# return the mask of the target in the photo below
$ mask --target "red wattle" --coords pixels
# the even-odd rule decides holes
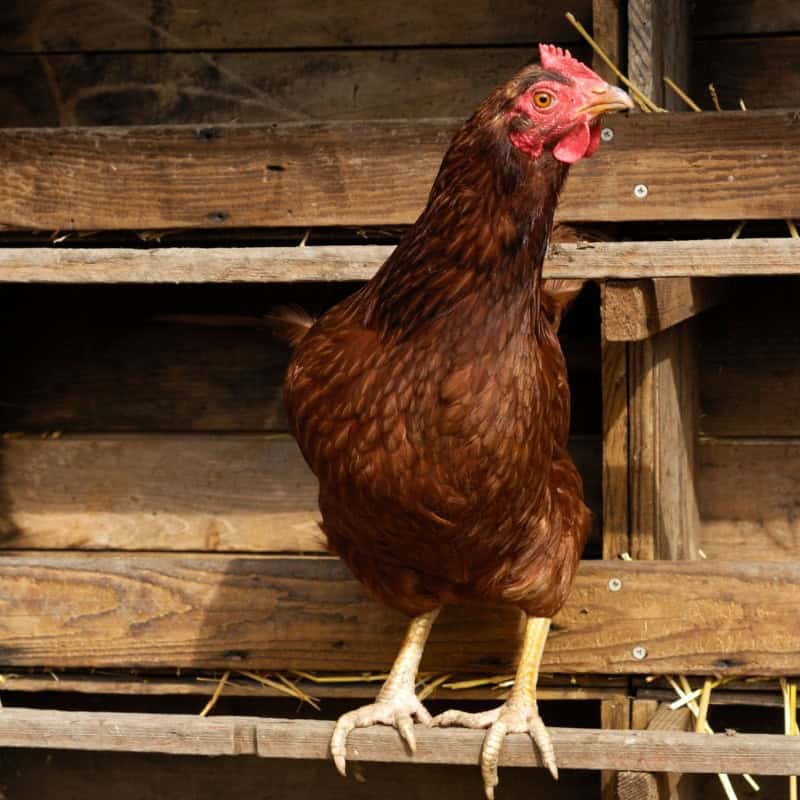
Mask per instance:
[[[558,143],[553,150],[553,154],[556,159],[564,163],[573,164],[589,153],[592,143],[589,126],[585,123],[574,126]]]
[[[599,147],[602,129],[600,124],[595,124],[590,131],[590,143],[585,154],[585,157],[589,157],[593,155]]]

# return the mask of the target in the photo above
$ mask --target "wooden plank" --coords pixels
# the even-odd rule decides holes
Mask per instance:
[[[92,0],[57,4],[43,0],[8,0],[0,10],[0,49],[22,52],[63,52],[154,50],[206,50],[410,45],[500,44],[574,40],[575,32],[564,19],[561,4],[544,5],[536,0],[501,0],[488,5],[480,0],[464,0],[455,15],[448,3],[414,1],[400,6],[387,0],[372,3],[369,15],[357,0],[338,2],[335,7],[310,0],[275,0],[266,13],[260,0],[240,0],[233,15],[224,0],[203,0],[189,7],[179,4],[165,6],[156,0],[125,0],[124,4]],[[569,8],[586,22],[592,13],[590,0],[575,0]]]
[[[725,307],[714,310],[700,320],[700,430],[705,435],[741,437],[800,437],[800,371],[796,368],[800,357],[800,331],[796,323],[798,304],[800,300],[800,279],[745,282]]]
[[[94,666],[297,669],[357,671],[384,669],[393,659],[407,620],[369,600],[336,558],[133,555],[87,554],[9,554],[0,561],[0,662],[8,666],[90,667]],[[541,668],[546,672],[609,674],[724,674],[785,675],[800,671],[800,637],[793,622],[800,597],[800,567],[797,563],[683,562],[584,562],[566,607],[557,615]],[[511,668],[522,621],[514,608],[447,609],[435,627],[423,661],[423,670],[503,673]],[[608,589],[612,577],[622,582],[619,592]]]
[[[533,56],[532,45],[521,47],[487,48],[449,48],[232,52],[104,52],[88,56],[84,53],[0,57],[0,127],[79,126],[249,123],[451,117],[466,119],[494,87],[506,80]],[[585,55],[585,48],[578,47],[576,56]]]
[[[693,64],[691,80],[692,93],[696,102],[706,109],[714,109],[706,86],[710,82],[714,82],[723,109],[735,109],[739,107],[739,98],[743,99],[749,109],[796,108],[800,97],[800,36],[796,35],[800,29],[800,25],[795,25],[793,36],[767,36],[760,38],[705,39],[697,40],[693,52]],[[794,10],[797,15],[797,5],[793,3]],[[713,4],[703,4],[710,8]]]
[[[55,440],[32,438],[5,440],[0,445],[3,470],[2,547],[57,549],[259,551],[263,552],[324,551],[323,537],[318,528],[317,483],[292,439],[286,434],[272,437],[183,435],[163,436],[68,436]]]
[[[253,552],[325,552],[324,538],[318,527],[317,482],[289,435],[178,435],[69,435],[56,439],[25,438],[0,441],[1,480],[0,485],[0,549],[52,549]],[[600,442],[596,437],[575,439],[570,448],[585,482],[586,498],[598,521],[603,518],[600,503]]]
[[[0,222],[5,228],[82,230],[157,228],[396,224],[412,222],[421,209],[454,126],[452,121],[388,121],[299,125],[61,129],[0,130],[0,178],[7,189],[0,198]],[[800,216],[796,186],[800,178],[800,127],[790,112],[751,113],[642,115],[613,121],[614,139],[595,156],[576,165],[560,206],[561,221],[775,218]],[[632,191],[641,183],[649,188],[643,200]]]
[[[724,301],[728,294],[728,286],[723,280],[674,278],[629,282],[611,281],[605,284],[602,309],[603,335],[610,341],[637,341],[647,338],[687,320]]]
[[[693,7],[692,26],[695,35],[703,37],[747,34],[796,32],[800,29],[800,6],[793,0],[718,0],[713,3],[698,3]]]
[[[661,558],[696,558],[700,523],[696,496],[694,471],[697,416],[695,347],[689,322],[646,340],[631,344],[629,351],[629,437],[632,468],[630,475],[631,555],[638,559]]]
[[[147,752],[196,755],[257,755],[264,758],[278,758],[328,760],[333,720],[294,720],[245,717],[201,717],[184,715],[59,711],[9,708],[0,715],[0,743],[5,747],[22,747]],[[670,730],[620,731],[554,727],[549,729],[558,762],[562,769],[628,768],[638,770],[711,772],[723,769],[730,773],[787,774],[800,756],[800,739],[766,734],[713,735],[699,747],[696,734]],[[432,729],[417,725],[417,753],[409,754],[393,729],[381,726],[353,731],[348,740],[349,760],[429,764],[478,764],[484,736],[483,731],[460,729]],[[510,734],[505,740],[499,763],[504,766],[541,766],[540,756],[524,734]]]
[[[709,558],[727,559],[732,557],[768,561],[800,558],[800,439],[717,439],[703,437],[700,442],[698,453],[697,493],[702,523],[699,544]]]
[[[27,283],[204,283],[331,282],[368,280],[395,248],[381,245],[332,245],[300,247],[161,247],[146,249],[120,248],[8,247],[0,248],[0,282]],[[735,277],[800,274],[800,246],[792,238],[777,238],[667,241],[601,242],[553,245],[544,266],[544,278],[596,280],[691,277]]]

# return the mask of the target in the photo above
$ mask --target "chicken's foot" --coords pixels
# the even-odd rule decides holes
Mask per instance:
[[[375,703],[347,712],[339,718],[332,735],[330,748],[336,766],[341,775],[346,776],[346,744],[349,733],[356,728],[368,727],[377,724],[394,726],[412,753],[417,749],[412,718],[426,725],[431,724],[431,716],[416,696],[415,689],[416,676],[426,641],[440,609],[436,609],[412,619],[403,643],[389,675],[378,694]]]
[[[432,720],[434,726],[459,726],[471,728],[489,728],[484,740],[481,756],[481,770],[487,800],[493,800],[495,787],[498,783],[498,763],[503,741],[507,733],[529,733],[538,748],[545,766],[557,780],[558,774],[554,751],[549,734],[538,712],[536,696],[538,673],[551,621],[545,618],[528,617],[523,646],[513,688],[506,702],[500,707],[490,711],[472,714],[456,710],[447,711]]]

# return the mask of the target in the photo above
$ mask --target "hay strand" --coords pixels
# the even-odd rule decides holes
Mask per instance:
[[[209,700],[200,713],[199,716],[206,717],[216,704],[230,676],[231,672],[230,670],[226,670],[223,674],[214,692]]]

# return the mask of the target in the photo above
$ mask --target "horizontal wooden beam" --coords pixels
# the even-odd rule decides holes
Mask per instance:
[[[8,666],[90,667],[111,666],[341,670],[383,670],[393,660],[407,620],[372,601],[337,559],[316,557],[268,557],[84,554],[65,553],[9,554],[0,559],[0,664]],[[702,674],[783,675],[800,673],[800,638],[795,621],[800,598],[800,564],[791,563],[584,561],[566,607],[556,616],[541,669],[547,672],[609,674]],[[446,610],[437,622],[423,660],[424,670],[503,673],[513,667],[522,620],[516,609],[484,607]]]
[[[411,223],[422,210],[443,153],[459,122],[439,120],[254,125],[250,126],[17,129],[0,129],[0,226],[13,229],[82,230],[393,224]],[[800,127],[793,112],[639,115],[607,121],[614,139],[574,168],[559,209],[561,221],[584,221],[752,219],[800,217]]]
[[[404,8],[389,0],[374,0],[367,15],[360,0],[338,0],[335,14],[314,0],[273,0],[267,25],[261,0],[238,0],[236,16],[229,14],[230,6],[223,0],[205,0],[202,9],[180,9],[170,15],[154,16],[158,6],[151,0],[120,9],[102,2],[87,2],[78,15],[63,6],[50,6],[46,0],[32,0],[22,5],[12,3],[0,8],[0,51],[59,53],[154,51],[252,50],[386,46],[521,44],[528,46],[535,41],[571,41],[578,36],[565,19],[560,5],[544,6],[537,0],[524,0],[488,8],[484,0],[462,0],[458,15],[445,14],[441,7],[418,3]],[[570,7],[580,19],[591,19],[590,0],[574,0]]]
[[[724,301],[729,293],[729,284],[724,280],[716,280],[709,278],[664,278],[651,280],[623,281],[608,281],[603,288],[602,317],[603,336],[609,341],[640,341],[683,322]]]
[[[115,248],[12,247],[0,249],[0,282],[35,283],[197,283],[355,281],[369,280],[395,248],[390,246],[356,245],[348,246],[271,247],[165,248],[143,249]],[[744,239],[573,243],[553,245],[543,271],[546,278],[595,280],[694,277],[742,277],[760,275],[791,275],[800,273],[800,243],[788,237]]]
[[[294,720],[269,718],[98,712],[77,712],[16,708],[5,708],[0,716],[0,747],[17,747],[106,751],[124,751],[209,756],[253,755],[270,758],[329,760],[329,742],[334,723],[326,720]],[[728,773],[733,774],[786,775],[796,771],[800,755],[800,738],[765,734],[709,735],[698,741],[699,734],[668,730],[627,731],[553,727],[549,729],[559,766],[564,769],[621,769],[660,772]],[[416,725],[417,753],[409,754],[394,730],[383,725],[353,731],[348,740],[348,758],[355,761],[441,764],[478,765],[485,732],[465,729],[434,729]],[[505,740],[500,759],[501,766],[542,767],[540,756],[527,735],[511,733]]]

